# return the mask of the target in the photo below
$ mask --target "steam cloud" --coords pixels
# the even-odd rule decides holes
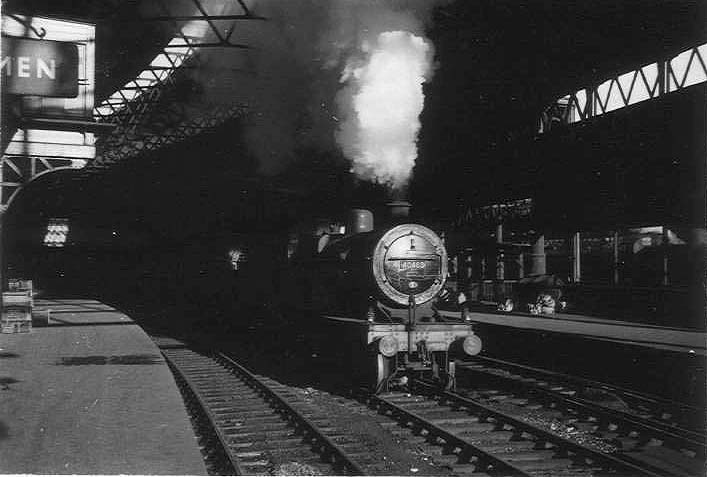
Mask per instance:
[[[351,58],[346,65],[341,80],[346,85],[337,97],[345,118],[336,134],[337,140],[344,152],[353,162],[352,171],[362,178],[388,184],[397,189],[403,188],[410,178],[417,154],[416,140],[420,125],[419,117],[424,105],[423,83],[428,80],[432,70],[431,66],[432,50],[431,44],[423,38],[406,31],[391,31],[381,33],[372,41],[364,40],[361,45],[362,59],[358,57]]]
[[[278,173],[295,159],[297,152],[308,148],[322,151],[340,149],[352,163],[352,171],[362,178],[401,188],[409,180],[417,153],[416,139],[420,127],[419,116],[424,104],[422,85],[432,77],[433,46],[424,36],[424,28],[435,2],[428,0],[297,0],[253,0],[246,2],[254,13],[268,18],[267,22],[242,22],[238,26],[231,40],[252,45],[252,50],[221,54],[205,52],[200,73],[212,102],[230,101],[246,105],[249,112],[245,120],[245,138],[249,148],[260,160],[261,172],[268,174]]]

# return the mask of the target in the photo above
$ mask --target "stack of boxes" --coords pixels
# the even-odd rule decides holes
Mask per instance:
[[[5,333],[29,333],[32,329],[32,310],[33,306],[32,281],[28,280],[9,280],[9,290],[2,293],[2,314],[0,320],[0,332]]]

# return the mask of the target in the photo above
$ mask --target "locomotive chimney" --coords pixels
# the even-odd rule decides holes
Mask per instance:
[[[366,209],[351,209],[346,226],[346,235],[368,232],[372,230],[374,225],[372,212]]]
[[[392,223],[397,224],[409,221],[410,210],[412,206],[409,202],[401,200],[396,200],[386,204],[388,209],[390,218]]]

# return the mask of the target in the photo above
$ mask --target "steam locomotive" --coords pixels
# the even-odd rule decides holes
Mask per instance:
[[[387,389],[392,382],[405,382],[411,375],[428,374],[448,386],[454,386],[454,358],[479,353],[482,345],[479,337],[474,334],[463,303],[448,299],[451,295],[445,287],[448,268],[448,257],[443,241],[434,231],[422,225],[407,222],[408,203],[399,202],[390,204],[390,222],[386,227],[374,228],[372,212],[354,208],[344,229],[299,236],[290,254],[292,275],[288,279],[291,302],[305,307],[314,318],[318,335],[338,357],[342,364],[349,360],[350,366],[366,384],[380,391]]]

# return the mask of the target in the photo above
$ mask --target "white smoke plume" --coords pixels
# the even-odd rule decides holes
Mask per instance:
[[[346,156],[353,161],[352,171],[362,178],[391,185],[395,190],[404,187],[410,178],[417,154],[417,135],[421,126],[419,116],[424,106],[423,83],[429,80],[431,74],[432,45],[423,38],[406,31],[388,31],[379,34],[373,41],[364,40],[361,45],[362,58],[351,58],[344,69],[341,80],[346,86],[340,91],[339,102],[345,118],[335,136]]]
[[[432,77],[433,46],[423,35],[435,0],[250,0],[246,2],[253,12],[269,19],[264,22],[240,22],[231,40],[254,46],[250,51],[227,51],[203,52],[200,73],[208,95],[214,102],[228,101],[246,105],[249,113],[244,119],[244,136],[249,149],[260,161],[260,171],[267,174],[277,173],[295,160],[296,151],[308,148],[323,150],[339,148],[352,163],[352,171],[362,178],[400,188],[409,180],[417,153],[416,140],[420,127],[419,116],[424,104],[422,85]]]
[[[340,2],[332,12],[335,31],[330,42],[330,58],[327,66],[339,70],[341,86],[336,98],[339,123],[335,134],[338,145],[352,162],[352,171],[363,179],[385,184],[399,190],[405,187],[410,178],[417,154],[417,136],[421,126],[419,118],[424,106],[423,84],[431,80],[433,69],[434,47],[424,36],[424,27],[434,2],[414,1],[382,2],[359,1],[355,2]]]

